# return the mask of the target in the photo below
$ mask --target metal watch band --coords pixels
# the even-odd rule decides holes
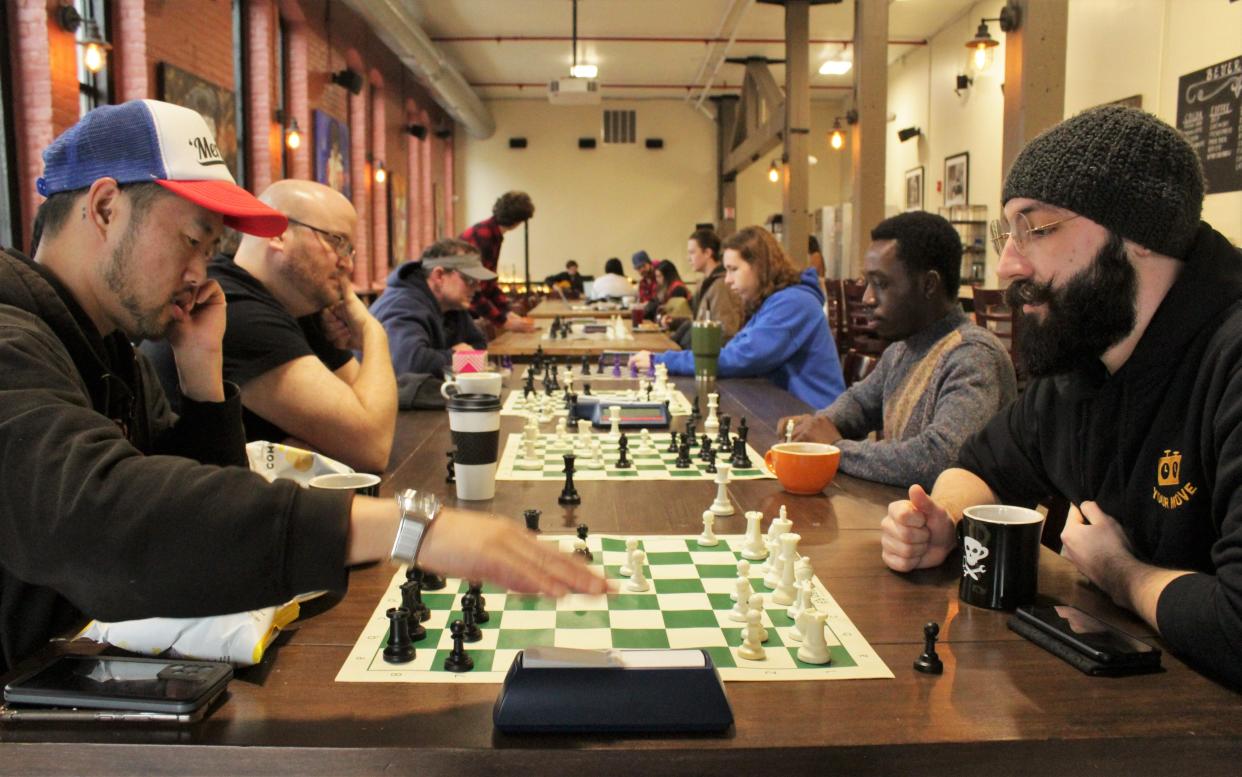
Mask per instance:
[[[438,513],[441,505],[437,495],[429,493],[421,493],[413,489],[406,489],[395,496],[401,514],[395,540],[390,556],[391,560],[400,563],[413,564],[421,547],[427,528]]]

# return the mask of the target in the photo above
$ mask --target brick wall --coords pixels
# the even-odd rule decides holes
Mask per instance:
[[[152,86],[152,96],[158,96],[157,65],[161,62],[166,62],[231,91],[234,90],[232,26],[231,4],[229,0],[146,0],[147,61],[149,82]]]
[[[58,0],[47,0],[47,33],[49,65],[51,71],[53,136],[58,135],[71,126],[80,118],[80,103],[77,70],[77,48],[74,34],[62,29],[57,20]]]
[[[53,140],[52,123],[52,83],[49,53],[47,10],[43,0],[13,0],[8,17],[11,25],[9,48],[13,76],[17,161],[21,212],[24,216],[22,245],[29,247],[33,215],[42,199],[37,193],[35,182],[42,171],[41,151]]]

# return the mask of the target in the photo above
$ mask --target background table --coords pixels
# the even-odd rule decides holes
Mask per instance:
[[[592,307],[587,307],[586,300],[567,301],[556,298],[546,298],[525,314],[534,319],[552,319],[559,316],[563,318],[573,317],[609,318],[619,315],[628,321],[630,317],[630,309],[626,307],[620,307],[616,309],[596,309]]]
[[[532,356],[540,346],[548,356],[566,356],[599,355],[607,351],[634,352],[642,350],[657,352],[682,349],[664,333],[659,331],[641,331],[633,332],[633,340],[543,338],[543,331],[527,332],[504,332],[488,344],[488,356]],[[626,326],[630,325],[627,317]]]
[[[842,774],[1050,775],[1179,773],[1236,775],[1242,750],[1242,697],[1193,672],[1166,652],[1164,674],[1120,679],[1089,678],[1005,628],[1006,615],[959,604],[955,558],[940,569],[897,575],[881,564],[878,527],[886,505],[901,491],[839,475],[822,496],[785,495],[775,481],[741,481],[728,486],[736,506],[773,515],[785,503],[818,576],[895,674],[895,680],[728,684],[737,725],[724,736],[506,736],[493,731],[490,712],[499,686],[426,686],[334,683],[334,678],[393,572],[385,563],[354,570],[348,592],[336,606],[309,617],[270,650],[262,665],[239,672],[226,703],[199,725],[158,729],[139,726],[0,726],[0,772],[53,774],[228,773],[489,775]],[[569,534],[580,521],[601,533],[688,533],[700,530],[700,513],[713,497],[712,483],[655,482],[639,490],[603,480],[578,483],[583,502],[576,510],[556,506],[560,482],[501,483],[495,500],[472,506],[517,518],[524,507],[542,509],[544,532]],[[449,438],[445,413],[402,413],[383,493],[406,487],[451,491],[442,481]],[[772,424],[780,416],[806,407],[763,380],[723,381],[722,412],[750,419],[752,445],[762,451],[776,440]],[[1146,639],[1152,631],[1089,587],[1065,560],[1045,550],[1040,563],[1040,596],[1080,606]],[[941,624],[942,677],[915,673],[910,665],[922,650],[922,625],[931,619]],[[740,512],[717,521],[717,532],[740,532],[745,524]],[[501,431],[518,431],[521,421],[504,418]]]

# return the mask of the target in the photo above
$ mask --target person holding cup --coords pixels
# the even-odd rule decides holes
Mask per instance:
[[[486,340],[468,313],[478,282],[495,278],[496,274],[485,268],[477,249],[467,241],[446,237],[427,247],[418,261],[404,263],[390,273],[383,292],[370,309],[387,333],[392,363],[396,374],[421,373],[443,379],[450,370],[454,350],[486,350]]]
[[[894,502],[882,522],[882,561],[897,572],[937,566],[957,548],[957,524],[969,507],[992,504],[1031,506],[1052,495],[1072,504],[1062,533],[1063,555],[1090,581],[1157,630],[1173,653],[1210,675],[1242,690],[1242,411],[1242,251],[1201,220],[1205,184],[1196,151],[1178,131],[1148,112],[1104,105],[1069,118],[1032,140],[1016,157],[1002,188],[1004,222],[992,225],[1001,278],[1009,281],[1008,302],[1023,312],[1017,339],[1021,362],[1032,378],[1023,395],[963,446],[959,466],[940,475],[931,494],[913,485],[907,499]],[[988,559],[964,540],[974,568]]]
[[[844,391],[844,382],[835,345],[823,312],[825,298],[813,269],[798,273],[773,235],[762,227],[754,226],[743,229],[726,240],[723,246],[725,282],[742,300],[748,318],[740,331],[721,348],[717,365],[719,378],[762,376],[814,407],[826,407]],[[655,355],[643,350],[631,357],[631,363],[645,371],[652,362],[665,364],[672,375],[692,375],[695,371],[693,351],[673,351]]]

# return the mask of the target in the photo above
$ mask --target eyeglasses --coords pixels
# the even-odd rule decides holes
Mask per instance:
[[[460,270],[454,270],[459,276],[468,288],[473,289],[477,287],[481,281],[468,275]]]
[[[356,252],[351,240],[344,235],[324,230],[292,218],[288,218],[289,223],[307,228],[318,234],[341,259],[352,259]]]
[[[991,240],[998,254],[1002,254],[1008,240],[1012,237],[1016,249],[1020,255],[1024,255],[1032,237],[1043,237],[1052,228],[1077,218],[1079,213],[1064,219],[1033,227],[1025,214],[1019,213],[1015,216],[1012,230],[1004,219],[993,220],[990,224]]]

